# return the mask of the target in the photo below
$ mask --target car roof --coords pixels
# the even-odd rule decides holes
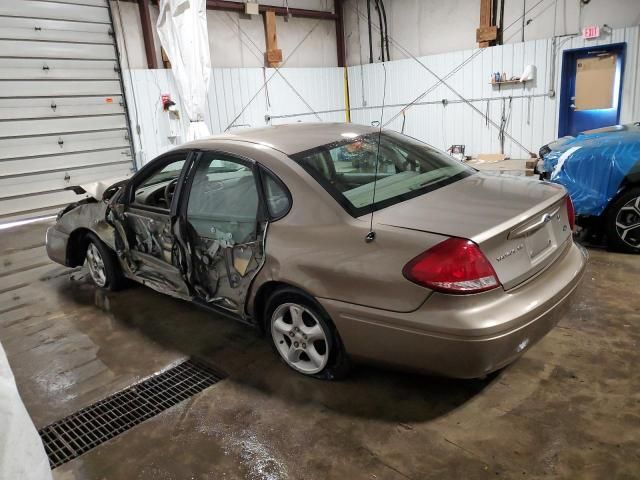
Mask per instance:
[[[227,141],[231,140],[261,144],[276,149],[287,155],[291,155],[333,142],[350,138],[355,135],[359,135],[371,133],[378,131],[376,128],[349,123],[296,123],[256,128],[238,130],[201,139],[183,144],[179,148],[200,148],[204,149],[213,148],[221,141]]]

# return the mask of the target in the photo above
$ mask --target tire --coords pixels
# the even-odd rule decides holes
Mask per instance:
[[[605,230],[610,248],[620,252],[631,253],[640,253],[640,187],[633,187],[625,191],[609,205],[605,220]],[[632,228],[624,228],[625,225]]]
[[[85,263],[88,267],[91,280],[98,287],[114,291],[123,287],[125,282],[121,270],[114,252],[109,248],[93,233],[86,234],[86,243],[87,247],[85,255]]]
[[[293,288],[284,288],[274,293],[268,300],[265,310],[265,330],[276,353],[287,366],[302,374],[325,380],[335,380],[343,378],[350,372],[350,361],[336,329],[328,315],[320,305],[309,296]],[[313,335],[315,340],[310,341]]]

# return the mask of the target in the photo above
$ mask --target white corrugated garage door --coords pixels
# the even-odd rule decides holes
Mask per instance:
[[[132,171],[133,166],[122,87],[113,31],[107,0],[0,0],[0,223],[51,214],[79,197],[64,187],[126,175]]]

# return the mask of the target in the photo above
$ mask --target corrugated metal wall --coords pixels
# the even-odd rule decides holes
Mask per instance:
[[[498,125],[504,109],[507,118],[506,131],[529,151],[536,152],[544,144],[557,137],[559,86],[563,50],[626,41],[627,49],[623,87],[621,122],[640,120],[640,58],[640,26],[612,30],[612,35],[587,43],[580,37],[558,38],[553,72],[553,40],[549,39],[424,57],[417,59],[440,76],[445,76],[469,59],[474,57],[446,81],[482,113],[475,111],[444,85],[439,85],[406,113],[404,132],[445,150],[453,144],[466,144],[467,154],[498,153],[501,149],[497,128],[486,121],[484,113]],[[255,94],[254,99],[234,124],[234,128],[266,126],[265,115],[271,115],[273,124],[303,121],[345,121],[343,68],[282,68],[278,74],[274,69],[248,68],[215,68],[213,72],[209,93],[207,123],[213,133],[223,132]],[[131,70],[124,73],[139,166],[182,141],[181,137],[168,139],[169,124],[160,102],[160,95],[167,92],[177,99],[177,89],[169,70]],[[383,123],[392,118],[402,107],[436,83],[436,79],[413,59],[386,62],[387,84]],[[383,98],[384,70],[381,64],[348,67],[352,121],[367,124],[380,119],[381,109]],[[527,64],[536,65],[536,79],[525,84],[504,85],[500,88],[490,85],[491,73],[500,71],[510,76],[521,74]],[[512,158],[528,158],[528,152],[507,137],[504,146],[505,153]],[[397,130],[402,130],[403,119],[402,115],[388,126]],[[182,117],[180,127],[180,136],[185,133],[187,119]],[[331,113],[312,114],[311,109],[315,111],[333,110]],[[272,76],[267,89],[259,89]],[[136,124],[140,124],[140,133],[135,134]],[[555,87],[555,95],[548,94]]]
[[[424,104],[414,106],[406,112],[404,132],[445,150],[453,144],[466,144],[468,154],[500,152],[498,129],[485,121],[484,112],[499,125],[503,109],[508,117],[506,131],[529,150],[536,152],[541,146],[557,137],[559,86],[563,50],[595,45],[623,42],[627,43],[626,63],[623,85],[621,122],[639,121],[640,117],[640,87],[636,86],[640,79],[639,44],[640,26],[612,30],[612,34],[588,43],[580,37],[557,39],[557,54],[555,59],[555,96],[550,96],[549,92],[554,86],[551,80],[553,59],[553,43],[551,39],[499,46],[485,49],[449,78],[447,83],[480,110],[482,114],[475,111],[444,85],[440,85],[421,100]],[[384,113],[383,124],[398,113],[400,109],[438,81],[413,58],[386,63],[385,67],[379,64],[349,67],[349,83],[352,121],[368,124],[381,118],[381,108],[361,108],[381,105],[383,99],[384,67],[387,73],[386,106]],[[417,59],[440,76],[445,76],[479,51],[466,50],[451,53],[421,57]],[[500,88],[489,84],[492,72],[504,72],[509,76],[519,76],[529,63],[537,67],[536,80],[526,84],[504,85]],[[505,153],[513,158],[528,158],[528,153],[507,137],[505,144]],[[403,121],[402,115],[388,127],[401,131]]]
[[[344,108],[344,70],[340,68],[279,68],[279,73],[274,69],[250,68],[214,68],[208,98],[208,112],[205,120],[213,134],[223,132],[245,106],[249,105],[234,123],[234,128],[267,126],[266,115],[277,117],[292,114],[304,114],[291,118],[274,118],[271,123],[276,124],[303,121],[345,121],[345,114],[341,111],[333,113],[314,115],[309,110],[338,110]],[[169,92],[179,108],[180,102],[177,88],[170,70],[132,70],[124,72],[125,89],[127,93],[138,166],[148,162],[159,154],[183,142],[188,120],[184,115],[180,119],[177,138],[169,138],[169,120],[162,108],[161,95]],[[266,88],[260,88],[273,75]],[[141,128],[136,134],[136,124]]]

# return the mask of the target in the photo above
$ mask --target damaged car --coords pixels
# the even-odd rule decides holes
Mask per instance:
[[[543,177],[564,186],[569,192],[576,210],[576,220],[579,225],[593,230],[597,233],[603,233],[609,246],[618,251],[629,253],[640,253],[640,121],[632,124],[611,126],[584,132],[575,137],[565,137],[542,148],[540,152],[544,165]]]
[[[483,174],[406,135],[350,124],[326,123],[286,125],[246,130],[190,142],[151,161],[129,179],[104,189],[104,193],[65,208],[47,234],[46,244],[49,258],[72,268],[85,264],[96,286],[117,290],[126,278],[189,301],[262,329],[285,364],[302,374],[328,379],[344,376],[353,360],[375,362],[459,378],[479,378],[508,365],[548,333],[566,312],[585,269],[586,252],[572,240],[573,219],[571,202],[563,186],[521,178]],[[378,168],[350,163],[353,150],[376,151]]]

